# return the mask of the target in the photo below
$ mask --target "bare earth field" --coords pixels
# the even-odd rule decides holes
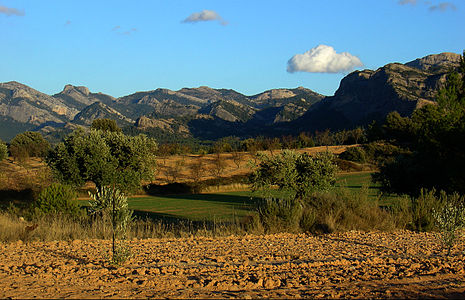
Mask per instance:
[[[39,242],[0,244],[0,298],[144,298],[148,297],[189,298],[254,298],[261,297],[284,298],[331,298],[352,297],[401,298],[407,297],[432,298],[465,298],[464,259],[465,244],[462,239],[447,257],[437,233],[413,233],[406,230],[394,233],[364,232],[350,232],[319,236],[283,234],[260,236],[235,236],[219,238],[194,237],[190,238],[135,240],[129,241],[134,256],[121,267],[113,267],[107,263],[111,242],[102,240],[82,241]]]

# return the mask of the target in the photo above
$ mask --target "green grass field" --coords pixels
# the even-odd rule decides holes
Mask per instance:
[[[130,209],[134,210],[137,216],[145,217],[150,217],[156,219],[179,219],[195,221],[230,221],[236,218],[241,218],[253,213],[254,201],[252,192],[248,191],[243,191],[239,192],[231,192],[204,194],[159,196],[134,197],[129,199],[129,205]],[[352,192],[356,193],[364,186],[368,186],[370,198],[377,199],[379,196],[379,186],[371,182],[371,172],[344,174],[339,176],[336,186],[350,189]],[[380,200],[380,204],[384,205],[385,197]]]

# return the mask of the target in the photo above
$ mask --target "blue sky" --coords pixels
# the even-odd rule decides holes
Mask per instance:
[[[161,87],[175,90],[185,87],[209,86],[213,88],[230,88],[249,96],[273,88],[291,88],[303,86],[326,95],[332,95],[337,89],[342,78],[355,69],[375,69],[391,62],[406,62],[425,55],[446,52],[462,53],[465,48],[465,0],[438,1],[410,0],[312,0],[260,1],[224,0],[206,1],[198,0],[134,1],[40,0],[0,0],[0,82],[18,81],[48,94],[60,93],[65,84],[88,86],[92,92],[102,92],[117,97],[140,91],[151,90]]]

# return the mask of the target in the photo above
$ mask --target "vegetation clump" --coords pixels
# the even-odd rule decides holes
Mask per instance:
[[[152,179],[155,167],[155,153],[157,149],[157,145],[155,141],[143,135],[132,137],[119,132],[96,130],[86,132],[78,130],[68,136],[51,151],[45,160],[60,181],[77,186],[81,186],[87,181],[92,181],[99,189],[104,186],[114,184],[122,191],[133,192],[140,189],[141,181]]]
[[[29,157],[44,157],[47,153],[50,147],[49,142],[44,139],[42,135],[38,132],[27,131],[17,135],[11,140],[9,148],[11,156],[12,156],[18,159],[23,160]]]
[[[7,146],[4,142],[0,140],[0,162],[7,158],[8,156],[8,150]]]
[[[125,243],[128,233],[128,227],[132,219],[133,212],[128,209],[128,205],[127,198],[121,191],[114,187],[102,186],[104,187],[99,188],[96,193],[89,193],[91,199],[89,202],[89,209],[92,215],[102,219],[104,226],[109,224],[111,228],[112,238],[112,262],[116,264],[121,264],[129,257],[130,253],[129,246]]]
[[[67,214],[73,216],[79,215],[80,208],[77,199],[77,194],[75,190],[70,186],[57,183],[54,183],[49,186],[43,189],[37,196],[34,202],[34,208],[39,211],[43,214]]]

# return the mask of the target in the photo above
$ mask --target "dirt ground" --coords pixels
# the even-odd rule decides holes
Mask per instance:
[[[460,241],[448,257],[437,233],[416,233],[401,231],[396,233],[362,232],[350,232],[320,236],[283,234],[260,236],[235,236],[219,238],[194,237],[190,238],[135,240],[129,241],[133,257],[121,267],[113,267],[107,262],[111,242],[99,240],[78,241],[39,242],[0,244],[0,298],[235,298],[368,298],[465,298],[464,240]]]

